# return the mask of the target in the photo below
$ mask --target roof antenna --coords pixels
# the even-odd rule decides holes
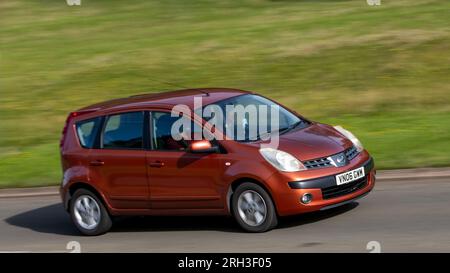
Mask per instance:
[[[172,83],[170,82],[159,80],[153,79],[155,78],[150,78],[150,80],[156,82],[167,85],[172,86],[177,88],[188,89],[192,89],[181,85]],[[198,91],[206,96],[210,96],[210,92],[209,94],[208,90],[196,88]],[[138,94],[137,96],[139,96]]]
[[[206,95],[204,96],[210,96],[210,95],[207,90],[199,89],[198,90],[202,93]]]

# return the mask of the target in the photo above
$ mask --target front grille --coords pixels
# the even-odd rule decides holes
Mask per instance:
[[[322,168],[331,167],[333,166],[332,162],[328,159],[330,157],[324,157],[322,158],[321,158],[310,160],[303,162],[304,166],[308,169],[315,169]],[[344,151],[347,161],[348,163],[358,155],[358,152],[355,146],[352,146],[352,147]]]
[[[318,158],[320,159],[312,160],[304,162],[305,167],[308,169],[313,169],[327,167],[331,167],[332,165],[330,160],[326,158]]]
[[[322,195],[323,199],[329,199],[339,197],[348,194],[352,193],[363,188],[367,185],[368,181],[368,179],[366,175],[365,177],[347,184],[333,186],[325,188],[322,189]]]
[[[346,158],[347,156],[347,161],[350,161],[355,158],[358,154],[357,148],[354,146],[352,146],[352,147],[346,150],[345,152]]]

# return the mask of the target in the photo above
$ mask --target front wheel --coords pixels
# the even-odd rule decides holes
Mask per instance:
[[[78,189],[74,194],[71,200],[70,207],[71,216],[72,220],[79,231],[85,235],[93,236],[102,234],[106,232],[110,229],[112,225],[112,221],[106,209],[103,204],[95,194],[88,190],[84,189]]]
[[[247,231],[252,232],[265,232],[276,226],[278,221],[274,205],[268,193],[261,187],[253,183],[242,183],[236,190],[232,197],[232,206],[233,214],[240,226]]]

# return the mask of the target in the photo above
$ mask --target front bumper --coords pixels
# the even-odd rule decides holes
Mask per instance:
[[[364,196],[373,189],[376,177],[376,173],[373,159],[364,151],[348,165],[342,168],[327,168],[322,170],[323,176],[316,172],[314,175],[308,174],[306,179],[298,179],[295,174],[277,174],[271,177],[270,181],[271,185],[278,185],[272,188],[274,199],[277,209],[278,214],[282,216],[297,214],[331,208],[351,202]],[[336,185],[335,176],[339,174],[364,166],[366,174],[364,178],[350,183],[339,186]],[[301,197],[306,193],[312,194],[313,200],[308,204],[304,204],[300,202]]]
[[[290,182],[288,182],[290,188],[295,189],[307,189],[316,188],[325,189],[330,188],[336,186],[336,184],[335,175],[332,175],[324,177],[309,180]],[[367,179],[367,174],[371,174],[370,173],[374,168],[374,162],[372,158],[369,159],[369,160],[365,162],[362,166],[364,167],[366,175],[365,179]],[[336,175],[338,174],[340,173],[336,173]]]

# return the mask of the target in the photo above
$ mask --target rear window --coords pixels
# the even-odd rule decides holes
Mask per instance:
[[[106,122],[103,133],[102,140],[102,148],[107,149],[143,149],[143,132],[144,112],[132,112],[130,113],[126,113],[109,116]]]
[[[92,119],[86,120],[76,123],[76,130],[80,144],[83,148],[93,148],[99,125],[100,122],[100,118],[96,118]]]

